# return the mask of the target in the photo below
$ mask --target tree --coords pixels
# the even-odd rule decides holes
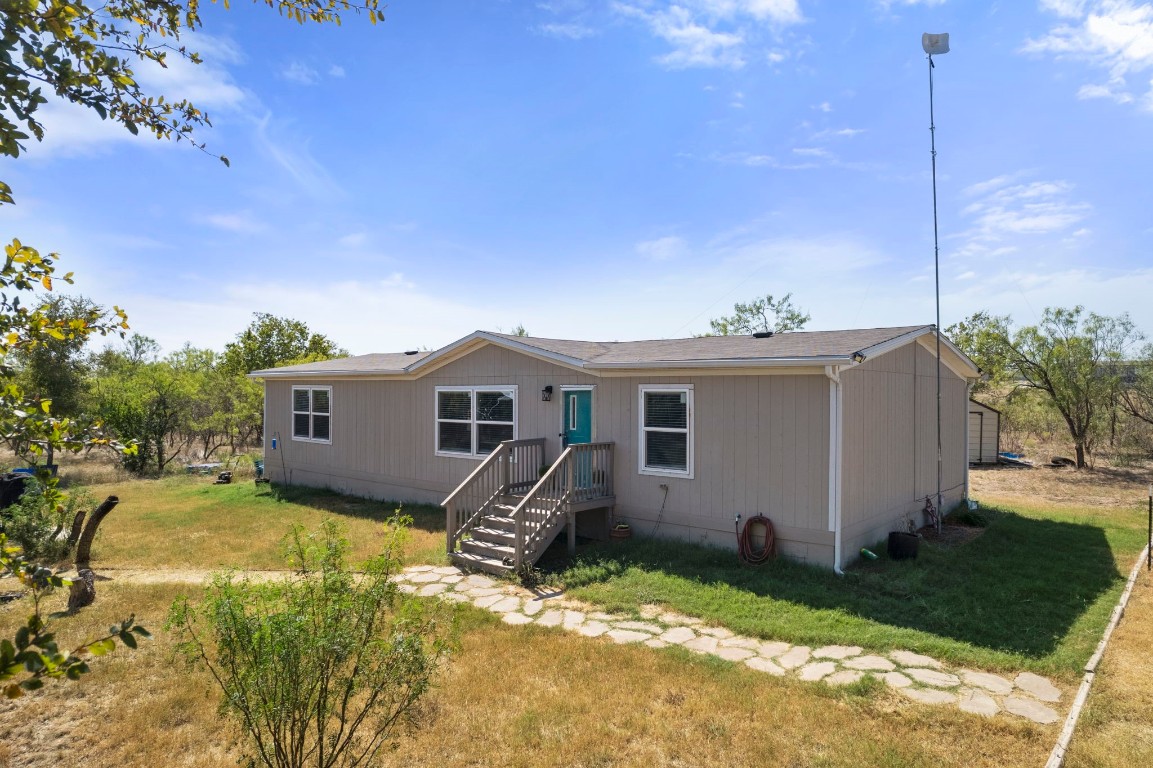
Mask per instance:
[[[962,323],[953,340],[983,368],[987,365],[995,383],[1036,390],[1046,395],[1047,401],[1061,416],[1074,443],[1077,467],[1082,469],[1120,389],[1123,362],[1131,346],[1142,337],[1126,313],[1116,317],[1101,316],[1077,306],[1072,309],[1045,308],[1039,325],[1010,330],[1010,318],[978,313]]]
[[[81,354],[88,340],[82,334],[59,339],[50,337],[33,347],[14,350],[12,357],[18,369],[17,380],[26,392],[36,399],[50,402],[54,414],[76,418],[80,416],[83,396],[87,385],[87,366]],[[48,295],[42,299],[41,309],[45,316],[54,323],[69,325],[73,323],[90,324],[98,322],[105,310],[83,296]],[[54,464],[54,448],[49,444],[46,448],[46,464]]]
[[[705,336],[750,335],[757,332],[766,332],[779,333],[802,329],[811,319],[810,315],[793,306],[791,302],[791,292],[776,301],[771,293],[747,303],[738,302],[734,304],[734,315],[724,316],[709,321],[711,329]]]
[[[184,598],[173,604],[168,624],[183,636],[181,647],[190,661],[206,666],[223,694],[222,711],[232,716],[245,731],[252,751],[248,764],[280,768],[333,768],[375,764],[378,754],[427,689],[449,648],[448,607],[435,601],[426,603],[402,593],[392,578],[400,568],[401,545],[410,519],[395,516],[387,524],[385,551],[354,573],[346,564],[348,546],[333,521],[325,522],[320,533],[306,538],[298,526],[289,536],[288,548],[295,571],[278,580],[258,582],[219,573],[208,586],[206,600],[195,610]]]
[[[252,323],[225,347],[220,365],[225,372],[243,376],[253,371],[271,368],[290,362],[325,360],[348,355],[348,353],[322,334],[312,333],[306,324],[300,321],[257,312]]]

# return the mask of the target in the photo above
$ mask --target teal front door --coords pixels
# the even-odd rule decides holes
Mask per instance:
[[[563,445],[592,443],[592,390],[563,390],[564,414]]]

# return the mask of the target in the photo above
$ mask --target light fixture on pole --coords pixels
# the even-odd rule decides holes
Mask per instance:
[[[949,33],[938,34],[924,33],[922,37],[922,47],[928,58],[929,66],[929,94],[933,205],[934,260],[936,318],[934,328],[936,343],[936,410],[937,466],[936,523],[937,531],[940,532],[943,511],[942,474],[943,461],[941,427],[941,378],[940,303],[939,249],[936,173],[935,128],[933,75],[934,69],[933,56],[949,53]]]

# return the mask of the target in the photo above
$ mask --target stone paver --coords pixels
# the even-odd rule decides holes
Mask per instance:
[[[796,646],[785,653],[779,656],[776,660],[779,665],[786,669],[793,669],[804,665],[809,659],[811,652],[810,648],[803,646]]]
[[[1004,699],[1003,704],[1006,711],[1040,724],[1048,724],[1058,722],[1059,716],[1057,712],[1035,700],[1018,696],[1009,696]]]
[[[413,594],[417,591],[417,587],[411,584],[400,584],[397,588],[399,592],[407,594]]]
[[[564,613],[563,626],[567,629],[574,629],[584,623],[586,617],[583,612],[571,610],[566,610]]]
[[[843,666],[852,669],[870,671],[892,671],[896,669],[896,665],[892,662],[880,656],[874,655],[867,655],[848,659],[843,662]]]
[[[836,664],[830,661],[808,663],[799,670],[798,675],[801,680],[813,682],[820,680],[836,671]]]
[[[996,715],[1001,709],[994,698],[986,692],[978,689],[964,689],[959,694],[959,708],[964,711],[988,717]]]
[[[960,678],[952,674],[930,669],[914,668],[905,668],[904,673],[923,684],[938,687],[954,687],[960,684]]]
[[[768,658],[772,658],[780,655],[790,650],[793,647],[788,643],[776,641],[762,643],[759,648],[760,655]]]
[[[718,657],[728,661],[738,662],[756,656],[756,653],[752,650],[742,647],[724,646],[722,640],[722,645],[714,652]]]
[[[842,660],[852,656],[856,656],[862,652],[862,648],[858,646],[852,646],[832,645],[816,649],[812,654],[814,658],[824,658]]]
[[[716,652],[718,645],[718,641],[715,637],[705,636],[701,636],[683,643],[682,647],[695,652],[705,654],[712,654]]]
[[[893,672],[882,673],[879,678],[890,687],[899,689],[911,686],[913,682],[909,677],[899,672]]]
[[[959,672],[962,680],[968,685],[984,689],[997,694],[1006,695],[1012,692],[1014,686],[1012,682],[998,675],[964,669]]]
[[[549,627],[559,626],[563,623],[564,613],[562,610],[547,610],[535,621],[539,625]]]
[[[476,598],[473,602],[474,605],[479,608],[487,608],[494,605],[504,599],[501,594],[496,594],[492,595],[487,595]]]
[[[657,650],[675,644],[697,653],[744,664],[752,670],[776,676],[793,675],[803,681],[820,681],[833,686],[854,684],[869,672],[914,702],[939,705],[953,705],[964,711],[992,718],[1003,711],[1042,724],[1056,723],[1060,714],[1042,702],[1058,702],[1062,694],[1048,679],[1023,671],[1012,681],[999,675],[967,669],[950,670],[941,662],[928,656],[901,650],[863,655],[860,646],[832,645],[818,648],[740,636],[723,627],[707,626],[702,620],[648,605],[640,608],[641,621],[601,611],[590,611],[588,605],[569,599],[559,592],[533,592],[477,574],[466,574],[452,567],[416,566],[391,578],[401,591],[458,602],[468,602],[501,615],[502,621],[511,625],[536,624],[547,627],[559,627],[589,637],[602,637],[620,644],[641,644]],[[957,691],[942,690],[962,685]]]
[[[519,597],[508,596],[489,606],[490,610],[497,613],[519,612],[523,603]]]
[[[580,634],[589,637],[597,637],[609,631],[609,626],[601,621],[590,620],[579,626],[577,630]]]
[[[842,670],[825,678],[824,682],[829,685],[836,686],[841,686],[855,683],[862,679],[865,673],[860,671],[852,670]]]
[[[777,676],[785,676],[786,670],[770,660],[762,657],[753,657],[748,659],[744,662],[747,666],[755,670]]]
[[[723,648],[738,648],[749,649],[755,651],[759,651],[761,643],[757,640],[750,638],[734,636],[720,640],[720,646]]]
[[[904,667],[922,667],[936,669],[940,669],[943,667],[942,663],[930,657],[906,651],[899,650],[888,653],[889,658]]]
[[[1015,679],[1016,686],[1039,700],[1049,702],[1057,702],[1060,698],[1060,691],[1046,679],[1035,674],[1027,672],[1021,672]]]
[[[660,635],[665,631],[664,628],[658,625],[646,622],[634,621],[619,621],[614,623],[618,628],[644,632],[655,635]]]
[[[902,694],[918,702],[928,704],[951,704],[956,702],[958,697],[952,693],[933,689],[911,688],[907,688],[899,689]]]
[[[653,638],[650,634],[634,630],[620,629],[612,629],[606,633],[610,639],[617,643],[623,644],[643,641]]]
[[[682,626],[680,627],[675,627],[663,633],[659,638],[664,642],[672,644],[682,644],[696,638],[696,633],[691,629]]]

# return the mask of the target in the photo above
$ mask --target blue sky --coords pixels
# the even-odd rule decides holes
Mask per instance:
[[[139,138],[74,107],[52,103],[43,109],[48,138],[0,168],[18,203],[0,209],[4,234],[62,254],[61,269],[77,272],[75,291],[126,309],[134,329],[175,350],[185,341],[220,349],[259,311],[299,318],[356,353],[440,346],[479,328],[507,330],[522,322],[532,335],[610,340],[689,336],[741,299],[791,292],[817,329],[930,323],[934,314],[927,62],[919,44],[922,31],[951,33],[952,52],[935,60],[943,325],[984,309],[1032,324],[1046,306],[1082,305],[1103,314],[1126,312],[1153,335],[1153,218],[1149,190],[1153,158],[1153,3],[1124,0],[1023,0],[1012,2],[834,0],[652,0],[459,3],[393,0],[381,25],[348,15],[342,27],[299,26],[260,6],[206,7],[204,30],[186,41],[207,63],[138,70],[139,79],[174,98],[187,96],[208,112],[215,125],[199,137],[232,161],[231,169],[188,147]]]

